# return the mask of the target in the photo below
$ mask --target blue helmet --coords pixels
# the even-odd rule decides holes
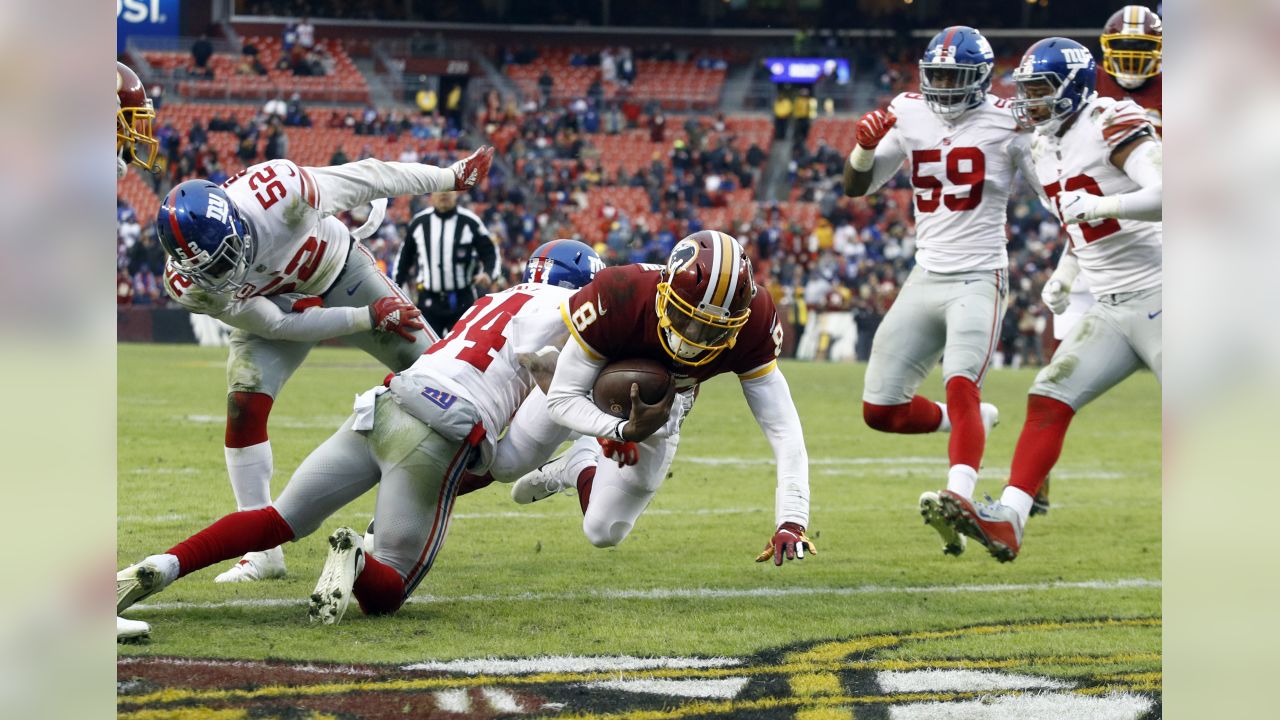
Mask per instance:
[[[604,268],[604,262],[590,246],[576,240],[560,239],[543,244],[536,249],[527,262],[521,282],[552,285],[573,289],[579,288],[591,282],[596,272]]]
[[[189,180],[175,186],[163,201],[157,213],[156,226],[159,241],[178,272],[188,277],[198,286],[210,292],[234,291],[242,285],[256,254],[256,244],[246,224],[232,201],[221,187],[206,180]]]
[[[990,44],[978,30],[965,26],[951,26],[933,36],[919,64],[921,91],[929,108],[939,117],[945,120],[954,120],[983,102],[992,82],[994,55]]]
[[[1066,119],[1080,111],[1094,93],[1097,73],[1095,61],[1089,50],[1078,42],[1060,37],[1052,37],[1038,41],[1028,49],[1013,74],[1018,96],[1011,102],[1011,108],[1017,121],[1024,126],[1048,126],[1055,129]]]

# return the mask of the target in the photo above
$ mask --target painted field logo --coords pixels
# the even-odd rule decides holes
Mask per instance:
[[[933,656],[928,644],[979,636],[1018,636],[1126,628],[1160,630],[1159,617],[992,625],[867,636],[762,652],[750,658],[579,656],[459,660],[393,666],[205,660],[129,656],[118,661],[118,709],[120,718],[193,717],[308,717],[367,718],[400,717],[441,718],[572,717],[578,720],[672,720],[701,717],[806,720],[861,717],[919,720],[944,716],[978,720],[1016,718],[1106,718],[1114,720],[1151,720],[1160,717],[1162,679],[1159,653],[1134,653],[964,658]],[[927,655],[929,659],[900,659],[902,653]],[[1063,668],[1056,677],[1043,668]]]

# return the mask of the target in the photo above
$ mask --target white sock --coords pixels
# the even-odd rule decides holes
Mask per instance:
[[[567,465],[570,480],[575,483],[583,470],[592,465],[598,465],[600,461],[600,446],[594,437],[584,436],[575,441],[568,451],[569,459]]]
[[[977,470],[967,465],[959,464],[951,467],[948,473],[947,490],[971,500],[976,487],[977,479]]]
[[[149,556],[144,560],[159,569],[164,578],[164,587],[177,580],[180,569],[179,559],[175,556],[170,554],[162,554]]]
[[[258,444],[242,448],[224,448],[227,467],[238,510],[251,510],[271,506],[271,491],[270,486],[273,470],[271,445],[269,440]]]
[[[1034,498],[1021,489],[1010,485],[1005,487],[1000,499],[1001,504],[1014,509],[1017,513],[1023,526],[1027,523],[1033,503]]]
[[[942,410],[942,420],[935,432],[944,432],[949,433],[951,430],[951,424],[947,409],[947,405],[944,403],[935,401],[935,404]]]

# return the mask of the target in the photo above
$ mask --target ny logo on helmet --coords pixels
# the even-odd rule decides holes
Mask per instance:
[[[227,223],[229,212],[229,207],[227,201],[220,196],[211,194],[208,198],[207,217],[214,219],[222,223]]]
[[[1071,69],[1078,69],[1088,67],[1093,61],[1092,56],[1088,50],[1084,48],[1063,48],[1062,53],[1068,65]]]

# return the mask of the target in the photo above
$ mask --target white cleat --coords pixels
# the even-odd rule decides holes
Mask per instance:
[[[934,528],[940,536],[943,542],[943,552],[948,555],[959,556],[964,552],[966,546],[967,538],[948,523],[944,516],[939,492],[923,492],[919,499],[920,512],[926,524]]]
[[[371,518],[363,537],[363,545],[365,553],[375,553],[375,520]]]
[[[266,551],[248,553],[231,568],[215,577],[214,583],[252,582],[261,580],[278,579],[286,576],[286,569],[281,546]]]
[[[120,571],[117,575],[117,604],[116,609],[117,615],[141,600],[163,589],[168,585],[163,572],[156,566],[144,560]]]
[[[541,465],[538,469],[524,475],[514,483],[511,491],[512,499],[519,504],[528,504],[541,500],[568,489],[576,489],[576,480],[569,477],[568,467],[571,451]]]
[[[146,622],[127,619],[117,616],[117,642],[134,642],[143,640],[148,638],[151,631],[150,625]]]
[[[343,527],[336,530],[328,539],[331,549],[316,586],[311,595],[308,614],[310,623],[337,624],[341,620],[349,605],[355,580],[363,569],[365,562],[362,536],[351,528]]]
[[[999,410],[993,403],[980,403],[980,413],[985,432],[985,434],[989,437],[991,431],[999,422]]]

